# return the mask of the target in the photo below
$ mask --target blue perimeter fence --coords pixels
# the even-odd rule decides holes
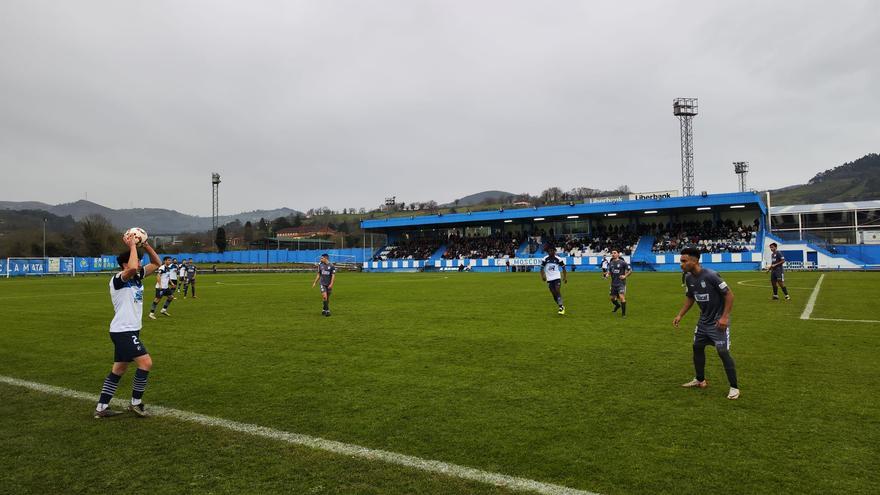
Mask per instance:
[[[317,263],[322,252],[329,254],[333,263],[361,263],[372,254],[369,250],[358,248],[344,249],[314,250],[265,250],[229,251],[222,253],[179,253],[166,255],[182,260],[192,258],[195,264],[214,263],[269,264],[276,263]],[[119,270],[115,255],[103,255],[99,257],[88,257],[46,258],[36,257],[28,258],[0,259],[0,277],[17,276],[62,275],[74,273],[88,273],[114,271]],[[148,258],[145,254],[141,262],[148,263]],[[167,256],[159,252],[160,257]]]

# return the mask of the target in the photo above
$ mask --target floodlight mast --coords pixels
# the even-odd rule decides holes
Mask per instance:
[[[738,176],[739,190],[741,192],[747,192],[747,184],[746,177],[749,170],[749,162],[742,162],[733,162],[735,172]]]
[[[678,117],[680,122],[681,158],[682,192],[682,196],[690,196],[694,195],[694,164],[693,157],[694,153],[692,119],[698,114],[698,98],[675,98],[673,104],[674,115]]]
[[[216,232],[218,228],[219,206],[219,194],[220,174],[215,172],[216,173],[212,173],[212,231],[214,235],[213,237],[216,237]]]

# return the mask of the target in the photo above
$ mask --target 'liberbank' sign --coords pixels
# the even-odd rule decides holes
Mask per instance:
[[[631,193],[612,196],[589,198],[589,203],[593,204],[598,203],[615,203],[630,200],[647,200],[652,199],[656,200],[665,199],[678,196],[679,194],[677,190],[669,190],[665,191],[658,191],[638,193]]]
[[[667,191],[660,191],[641,193],[634,193],[633,195],[635,200],[640,200],[653,199],[657,200],[662,199],[666,199],[679,196],[678,190],[669,190]]]

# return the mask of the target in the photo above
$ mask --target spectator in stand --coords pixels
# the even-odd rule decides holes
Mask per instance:
[[[400,239],[393,244],[389,244],[386,248],[372,259],[375,261],[385,261],[391,259],[409,259],[422,260],[430,258],[433,254],[441,246],[441,241],[436,239],[426,239]]]
[[[469,237],[455,234],[449,236],[446,243],[446,250],[442,256],[445,259],[499,258],[512,258],[516,256],[516,251],[521,243],[519,239],[510,233],[494,234],[487,236],[473,236]]]
[[[753,242],[755,229],[752,225],[743,225],[741,221],[735,223],[731,220],[720,220],[716,222],[706,220],[702,222],[685,222],[667,225],[665,229],[655,233],[656,238],[652,251],[656,253],[677,252],[683,247],[692,247],[697,249],[702,253],[718,253],[727,252],[736,253],[747,252],[754,248]]]

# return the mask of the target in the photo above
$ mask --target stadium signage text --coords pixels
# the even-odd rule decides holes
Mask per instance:
[[[657,200],[662,199],[666,199],[678,196],[678,190],[669,190],[667,191],[660,191],[640,193],[634,193],[633,195],[636,200],[654,199]]]
[[[589,203],[613,203],[631,200],[642,200],[655,199],[653,200],[667,199],[673,197],[677,197],[679,194],[677,190],[668,190],[664,191],[656,191],[637,193],[632,193],[621,195],[593,198],[589,198]]]
[[[505,264],[508,260],[511,266],[536,266],[542,264],[542,258],[510,258],[508,259],[497,259],[496,264]]]
[[[632,195],[628,194],[627,195],[609,196],[605,197],[589,198],[589,202],[592,204],[599,203],[614,203],[629,200]]]

